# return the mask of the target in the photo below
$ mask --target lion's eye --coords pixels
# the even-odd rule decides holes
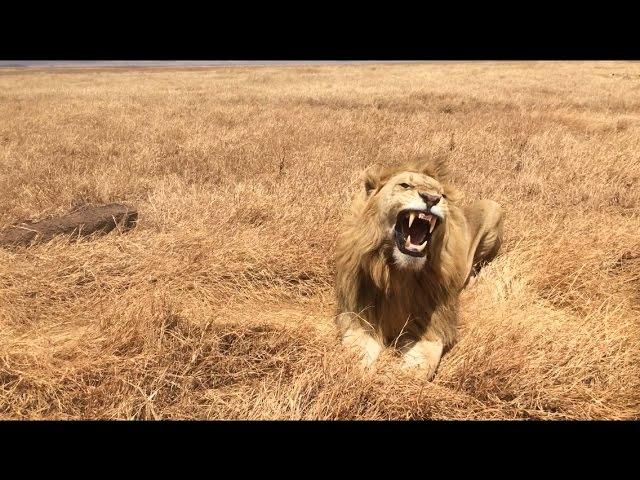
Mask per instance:
[[[401,183],[400,185],[401,187],[406,189],[411,188],[411,185],[410,185],[406,183]]]

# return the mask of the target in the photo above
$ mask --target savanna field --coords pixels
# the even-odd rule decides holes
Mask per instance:
[[[68,212],[79,204],[121,202],[137,207],[140,217],[135,229],[82,239],[60,237],[32,247],[0,248],[0,419],[640,419],[640,64],[631,62],[450,63],[161,69],[0,69],[0,227]],[[433,383],[400,368],[399,358],[386,352],[374,371],[363,373],[354,358],[340,348],[334,325],[334,248],[339,226],[362,170],[373,163],[395,165],[425,154],[447,154],[455,185],[465,193],[465,201],[491,197],[506,210],[505,242],[499,256],[461,296],[460,341],[443,359]]]

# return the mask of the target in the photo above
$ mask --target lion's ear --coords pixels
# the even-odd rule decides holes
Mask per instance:
[[[361,178],[365,193],[367,197],[373,193],[378,187],[380,183],[380,168],[377,164],[368,168],[362,173]]]
[[[446,182],[450,180],[450,170],[449,172],[447,157],[444,155],[439,155],[428,158],[423,158],[418,161],[418,171],[424,174],[436,179],[441,182]]]
[[[444,184],[444,191],[446,198],[448,202],[456,203],[461,202],[464,197],[463,192],[449,184]]]

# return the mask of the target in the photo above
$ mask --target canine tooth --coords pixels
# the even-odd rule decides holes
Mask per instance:
[[[411,246],[410,235],[408,235],[405,244],[405,248],[409,248]]]
[[[411,212],[409,215],[409,222],[408,224],[409,228],[410,228],[414,220],[416,215],[415,212]]]
[[[435,216],[430,216],[430,218],[429,220],[431,225],[430,226],[430,233],[432,233],[434,229],[436,224],[436,220]]]
[[[428,240],[425,240],[422,244],[418,246],[418,250],[420,251],[424,250],[428,243]]]

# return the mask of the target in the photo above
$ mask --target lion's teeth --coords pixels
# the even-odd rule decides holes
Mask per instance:
[[[430,226],[430,233],[432,233],[434,229],[436,224],[436,220],[435,216],[431,216],[429,220],[431,225]]]
[[[410,235],[409,235],[406,240],[405,244],[405,248],[409,248],[411,246],[411,242],[410,239],[411,239]]]
[[[409,222],[408,224],[409,228],[410,228],[415,218],[416,214],[413,212],[412,211],[409,215]]]
[[[425,240],[423,243],[418,246],[418,250],[420,251],[424,250],[428,243],[428,240]]]
[[[431,215],[424,214],[426,213],[419,213],[419,218],[423,220],[428,220],[430,216]]]

